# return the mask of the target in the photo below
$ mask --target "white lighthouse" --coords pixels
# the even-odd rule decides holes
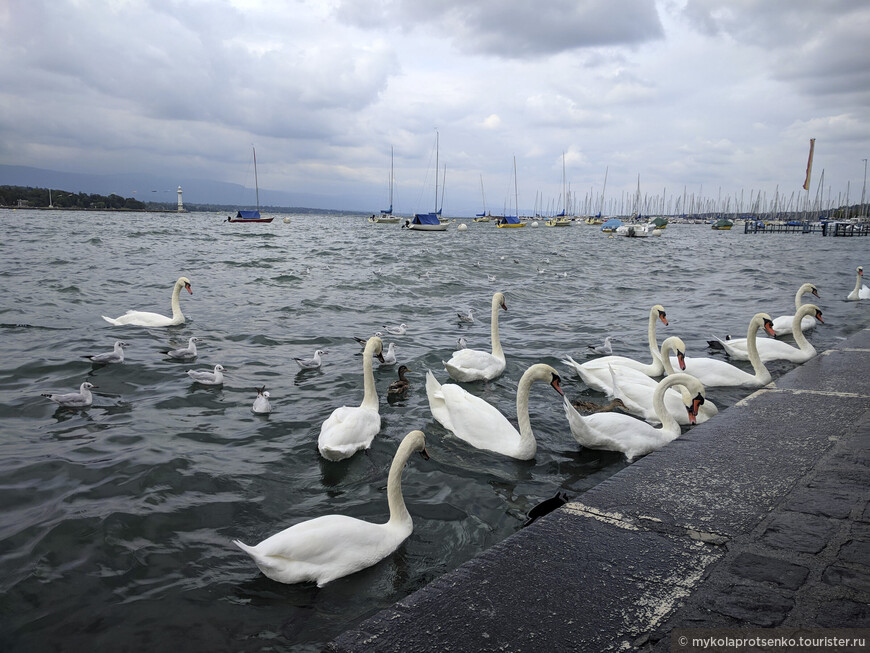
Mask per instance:
[[[179,184],[177,192],[178,198],[177,211],[180,212],[184,212],[183,204],[182,199],[182,189],[180,185]]]

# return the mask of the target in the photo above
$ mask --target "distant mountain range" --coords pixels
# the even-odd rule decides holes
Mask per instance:
[[[190,178],[173,178],[142,174],[112,174],[102,175],[62,172],[23,166],[0,165],[0,185],[25,186],[105,195],[114,194],[124,197],[131,197],[144,202],[177,203],[177,186],[183,187],[183,203],[238,206],[253,205],[252,190],[237,184]],[[357,211],[360,206],[350,206],[346,197],[329,197],[313,194],[285,192],[259,188],[260,206],[289,207],[299,207]]]

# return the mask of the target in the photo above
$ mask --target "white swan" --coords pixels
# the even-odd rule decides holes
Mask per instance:
[[[482,380],[491,380],[502,374],[506,366],[506,361],[499,338],[498,315],[499,308],[507,310],[504,294],[497,291],[492,298],[491,321],[491,339],[492,353],[473,349],[461,349],[454,351],[450,361],[442,362],[450,377],[456,381],[467,382]]]
[[[432,414],[439,423],[459,438],[477,448],[491,451],[522,460],[532,459],[536,452],[536,441],[531,427],[528,408],[530,386],[535,381],[547,381],[559,394],[563,394],[560,385],[560,378],[556,370],[545,364],[536,364],[528,368],[518,383],[516,405],[519,431],[494,407],[482,399],[469,393],[456,384],[439,384],[430,370],[427,374],[426,390]]]
[[[854,289],[850,292],[846,299],[851,300],[870,299],[870,289],[866,285],[862,285],[863,273],[863,267],[861,266],[856,268],[857,275]]]
[[[793,333],[793,322],[794,314],[778,316],[773,319],[773,327],[774,331],[777,336]],[[813,284],[805,283],[798,290],[795,296],[795,312],[801,309],[802,303],[801,299],[804,294],[810,293],[817,298],[821,298],[817,289]],[[800,323],[800,328],[802,332],[815,327],[815,320],[809,316],[805,316]]]
[[[47,398],[65,408],[86,408],[91,406],[93,399],[90,390],[97,387],[86,381],[81,384],[78,393],[55,394],[44,393],[41,395]]]
[[[363,352],[364,397],[359,407],[342,406],[336,409],[332,413],[322,424],[318,442],[318,448],[322,456],[328,460],[336,461],[348,458],[361,449],[368,449],[381,426],[378,399],[374,381],[372,357],[376,356],[383,361],[382,352],[383,344],[379,337],[370,337]]]
[[[822,313],[816,305],[810,304],[804,304],[793,317],[793,336],[798,348],[784,341],[766,338],[756,341],[756,346],[761,362],[767,362],[777,360],[786,360],[797,363],[803,363],[816,355],[816,348],[808,341],[800,328],[803,319],[808,316],[823,323]],[[739,360],[746,360],[750,358],[748,350],[748,339],[719,340],[729,357]]]
[[[587,416],[580,415],[566,398],[564,401],[565,413],[569,423],[572,435],[579,444],[588,448],[623,452],[629,461],[658,449],[680,436],[682,430],[669,411],[665,409],[663,397],[666,390],[675,385],[682,385],[686,387],[691,400],[685,409],[692,423],[698,410],[705,402],[705,391],[703,385],[695,378],[686,374],[679,373],[666,377],[658,383],[654,395],[654,403],[662,426],[657,428],[631,416],[615,413],[597,413]]]
[[[630,368],[611,366],[612,388],[608,394],[608,398],[617,398],[622,400],[626,411],[652,423],[659,423],[660,419],[655,409],[654,396],[659,383],[650,377]],[[692,423],[684,408],[691,399],[685,396],[686,390],[679,391],[669,387],[663,395],[664,407],[679,424],[686,425]],[[682,369],[686,346],[680,337],[672,336],[662,343],[661,355],[667,375],[675,374],[669,355],[673,350]],[[713,402],[708,400],[700,408],[695,418],[697,423],[702,423],[719,413],[718,408]]]
[[[171,301],[172,317],[168,317],[157,313],[140,311],[129,311],[117,318],[101,317],[112,325],[131,325],[153,327],[173,326],[183,324],[185,319],[180,307],[179,295],[183,287],[192,295],[191,282],[185,277],[180,277],[175,283],[172,293]]]
[[[661,376],[665,371],[662,363],[656,338],[656,320],[661,320],[664,325],[668,324],[664,308],[660,305],[655,305],[650,310],[648,324],[648,346],[653,361],[648,365],[627,357],[610,355],[588,361],[582,364],[577,363],[574,359],[567,355],[561,362],[574,370],[588,386],[606,394],[611,388],[611,379],[608,366],[613,365],[630,367],[638,370],[650,377]]]
[[[194,381],[203,385],[219,385],[223,384],[223,373],[225,369],[221,364],[216,364],[213,371],[203,370],[187,370],[187,375]]]
[[[387,485],[387,494],[390,516],[389,522],[377,524],[342,515],[332,514],[301,522],[265,539],[255,546],[249,546],[236,539],[232,541],[250,556],[264,575],[275,581],[288,584],[315,581],[319,588],[332,581],[373,565],[390,555],[413,532],[413,523],[403,498],[401,484],[402,471],[413,452],[419,452],[424,459],[428,459],[423,432],[417,430],[409,432],[399,445],[390,468]]]
[[[744,387],[760,387],[770,383],[772,377],[759,356],[756,341],[757,330],[762,327],[773,337],[772,321],[769,315],[765,313],[757,313],[750,322],[747,334],[748,357],[753,368],[754,374],[749,373],[725,361],[710,358],[698,357],[684,357],[685,372],[697,378],[707,387],[737,386]],[[797,339],[799,331],[794,335]]]

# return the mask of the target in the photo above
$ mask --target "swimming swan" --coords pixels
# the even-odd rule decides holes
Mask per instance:
[[[846,299],[851,300],[870,299],[870,289],[866,285],[862,285],[863,271],[863,267],[860,266],[856,268],[857,275],[854,289],[850,292]]]
[[[777,336],[793,333],[793,322],[794,314],[779,316],[773,319],[773,327],[774,331]],[[801,309],[802,303],[801,299],[804,294],[810,293],[817,298],[821,298],[817,289],[813,284],[805,283],[798,290],[795,296],[795,312]],[[800,326],[802,332],[815,327],[816,322],[811,316],[805,316],[801,321]]]
[[[607,393],[611,388],[611,380],[608,365],[632,367],[651,377],[664,375],[664,368],[662,363],[656,338],[656,319],[660,320],[664,325],[668,324],[664,308],[660,305],[655,305],[650,310],[648,324],[648,340],[649,350],[653,361],[649,364],[644,364],[631,358],[623,356],[606,356],[588,361],[582,364],[577,363],[572,357],[566,356],[562,363],[569,366],[579,375],[586,385],[600,392]]]
[[[362,403],[357,407],[342,406],[334,410],[330,416],[322,424],[318,442],[318,448],[322,456],[328,460],[336,461],[348,458],[361,449],[368,449],[373,439],[380,429],[381,423],[378,400],[374,379],[372,357],[377,356],[381,361],[383,344],[380,338],[373,336],[368,340],[363,353],[364,395]]]
[[[492,353],[473,349],[460,349],[454,352],[449,361],[442,362],[450,377],[456,381],[467,382],[482,380],[491,380],[501,375],[506,367],[506,361],[499,338],[498,315],[499,308],[507,310],[504,294],[497,291],[492,297],[491,322],[491,339]]]
[[[382,525],[342,515],[332,514],[301,522],[265,539],[255,546],[249,546],[236,539],[232,541],[250,556],[264,575],[275,581],[288,584],[313,581],[320,587],[332,581],[373,565],[390,555],[413,532],[413,522],[404,502],[401,485],[402,472],[412,452],[419,452],[424,459],[428,459],[423,432],[417,430],[409,432],[399,445],[389,471],[387,490],[390,520]]]
[[[658,385],[657,381],[630,368],[611,366],[612,379],[612,389],[607,397],[622,399],[626,411],[647,421],[658,424],[661,420],[655,410],[654,395]],[[663,397],[665,408],[681,426],[691,424],[685,408],[692,398],[685,396],[686,390],[679,391],[674,388],[668,388]],[[666,339],[662,344],[661,354],[666,373],[671,376],[675,373],[669,354],[674,352],[682,370],[684,364],[686,347],[682,339],[675,335]],[[718,408],[712,401],[706,400],[695,416],[696,423],[702,423],[719,413]]]
[[[183,287],[192,295],[191,282],[185,277],[180,277],[175,283],[172,293],[171,301],[172,317],[168,317],[157,313],[131,310],[117,318],[101,317],[112,325],[131,325],[153,327],[162,327],[179,325],[185,323],[185,318],[181,310],[179,298],[180,293]]]
[[[746,387],[760,387],[770,383],[772,377],[762,361],[758,351],[756,338],[757,330],[762,327],[773,337],[772,321],[769,315],[765,313],[757,313],[750,322],[747,334],[747,346],[749,360],[753,367],[754,375],[724,361],[710,358],[698,357],[686,357],[684,361],[686,366],[685,372],[697,378],[707,387],[737,386]],[[800,331],[795,332],[796,340]]]
[[[516,405],[519,431],[494,407],[482,399],[469,393],[456,384],[439,384],[430,370],[427,374],[426,390],[432,414],[441,425],[472,446],[523,460],[533,459],[536,452],[536,441],[530,423],[528,407],[530,387],[534,381],[547,381],[561,396],[560,378],[555,369],[545,364],[535,364],[528,368],[518,383]]]
[[[786,360],[797,363],[803,363],[816,355],[816,348],[808,341],[800,328],[803,320],[808,316],[823,323],[822,313],[816,305],[810,304],[804,304],[793,317],[793,327],[792,332],[797,347],[783,341],[767,338],[756,341],[756,346],[761,362],[767,362],[777,360]],[[730,357],[739,360],[748,360],[749,356],[746,338],[727,340],[720,340],[723,347]]]
[[[691,402],[684,407],[690,417],[690,422],[694,423],[694,416],[705,401],[705,391],[703,385],[695,378],[687,374],[678,373],[664,378],[657,385],[654,395],[654,405],[662,426],[657,428],[631,416],[615,413],[597,413],[587,416],[580,415],[566,398],[564,402],[565,411],[572,435],[579,444],[590,449],[599,449],[623,452],[630,461],[639,456],[645,455],[662,447],[680,436],[681,430],[679,425],[664,405],[664,395],[666,390],[676,385],[682,385],[687,388]]]

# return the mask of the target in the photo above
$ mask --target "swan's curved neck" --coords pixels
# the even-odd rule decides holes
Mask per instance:
[[[403,470],[412,452],[412,446],[407,442],[403,440],[396,452],[389,471],[387,487],[388,501],[390,516],[389,523],[394,525],[411,524],[412,520],[404,501],[401,483]]]
[[[173,289],[171,300],[172,317],[176,320],[183,319],[183,315],[180,304],[180,294],[181,290],[184,286],[184,284],[177,281]]]
[[[814,347],[809,342],[806,338],[801,327],[801,324],[804,317],[808,315],[813,316],[815,315],[815,309],[799,310],[797,311],[792,320],[792,334],[796,343],[801,351],[815,351]]]
[[[492,355],[500,359],[504,359],[504,355],[500,341],[499,332],[499,317],[500,303],[494,300],[492,303],[491,316],[491,335]]]
[[[363,357],[364,387],[364,397],[360,407],[374,410],[378,410],[378,399],[373,374],[373,349],[367,346],[364,352]]]
[[[680,432],[680,427],[675,418],[665,406],[664,401],[664,393],[671,387],[682,383],[678,376],[666,376],[658,385],[653,395],[653,407],[655,414],[662,424],[660,431],[670,433],[676,432],[678,436]]]
[[[667,344],[663,343],[662,348],[661,355],[661,359],[664,369],[665,375],[668,376],[673,375],[675,371],[672,364],[670,360],[670,354],[671,350],[670,343]]]
[[[520,448],[530,448],[534,452],[536,449],[536,441],[531,426],[528,407],[529,403],[529,398],[531,385],[536,379],[534,374],[527,370],[521,378],[518,384],[517,391],[516,407],[520,437]]]
[[[802,296],[806,293],[811,292],[811,286],[804,285],[798,290],[795,296],[795,307],[796,311],[800,309],[802,305]]]
[[[755,373],[755,378],[768,383],[772,379],[771,375],[762,361],[758,352],[756,340],[758,329],[764,324],[762,319],[761,324],[755,317],[750,323],[749,329],[747,335],[747,348],[749,359]]]
[[[863,277],[859,272],[857,275],[856,273],[856,281],[855,286],[853,292],[857,299],[857,294],[861,289]]]
[[[657,309],[653,308],[650,312],[648,324],[648,343],[649,349],[652,359],[651,365],[656,372],[650,376],[659,376],[663,371],[656,335],[656,321],[660,317]]]

